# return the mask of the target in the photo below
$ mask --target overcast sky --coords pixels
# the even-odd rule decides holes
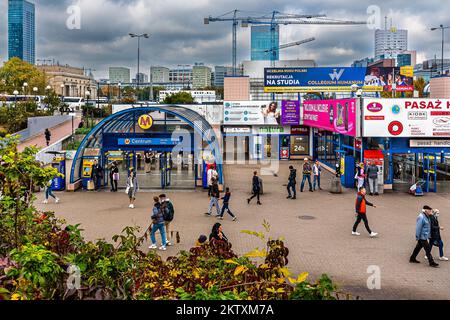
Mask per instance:
[[[108,66],[128,66],[135,72],[137,61],[137,40],[129,38],[128,33],[149,33],[152,38],[143,40],[141,56],[142,71],[148,74],[150,65],[162,65],[175,68],[178,64],[191,64],[201,62],[212,65],[231,65],[231,22],[219,22],[203,25],[203,17],[218,16],[235,9],[242,10],[244,16],[266,14],[274,10],[286,13],[326,14],[328,18],[347,20],[367,21],[371,16],[366,12],[371,5],[379,6],[382,27],[384,28],[384,16],[388,16],[398,28],[409,29],[409,49],[418,51],[418,62],[440,55],[440,31],[429,32],[429,27],[440,24],[449,25],[450,0],[369,1],[361,0],[275,0],[271,1],[251,0],[54,0],[30,0],[36,4],[36,59],[55,59],[63,64],[96,69],[95,78],[106,78]],[[314,36],[316,41],[281,51],[281,59],[315,59],[318,64],[324,66],[345,66],[358,59],[374,55],[374,31],[365,26],[288,25],[280,27],[280,44],[286,43]],[[7,60],[7,0],[0,0],[0,61]],[[250,59],[250,28],[238,28],[238,61]],[[65,25],[70,16],[66,10],[75,4],[81,8],[81,29],[70,29]],[[450,30],[447,31],[446,40],[450,49]]]

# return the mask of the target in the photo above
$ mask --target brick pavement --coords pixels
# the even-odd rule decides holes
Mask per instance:
[[[272,225],[271,237],[283,236],[290,250],[289,267],[295,273],[307,271],[315,278],[326,272],[340,285],[343,290],[367,299],[450,299],[450,262],[442,262],[439,269],[429,268],[423,259],[424,253],[419,254],[420,265],[409,264],[408,259],[415,244],[415,221],[420,208],[425,204],[441,209],[441,225],[447,228],[442,233],[444,244],[448,244],[450,240],[450,204],[447,194],[428,194],[421,198],[415,198],[406,194],[392,193],[370,198],[379,206],[375,209],[368,207],[368,217],[372,229],[380,234],[378,238],[370,239],[361,223],[359,229],[361,237],[351,236],[351,230],[354,220],[354,191],[348,190],[337,196],[325,191],[298,193],[298,200],[286,200],[285,185],[287,181],[289,163],[300,169],[300,162],[282,162],[279,176],[263,176],[265,193],[262,197],[263,206],[247,205],[245,199],[249,196],[250,180],[254,167],[242,165],[225,166],[225,175],[233,193],[231,208],[238,217],[238,221],[233,223],[228,216],[223,222],[224,231],[232,243],[235,251],[241,254],[265,245],[260,240],[239,231],[246,229],[263,231],[261,224],[264,218]],[[116,194],[107,192],[93,193],[82,192],[61,194],[62,203],[45,205],[38,203],[36,207],[52,210],[71,223],[82,223],[87,240],[104,238],[108,240],[128,225],[137,225],[144,228],[148,225],[154,192],[138,193],[135,210],[127,209],[127,197],[123,191]],[[175,202],[176,218],[173,229],[181,231],[181,243],[168,249],[164,256],[174,255],[178,250],[190,248],[200,234],[208,235],[216,219],[205,215],[209,201],[205,192],[199,190],[166,193]],[[366,284],[368,276],[367,268],[372,265],[379,266],[381,271],[381,290],[368,290]],[[325,173],[323,179],[323,187],[329,188],[331,174]],[[314,220],[299,220],[300,215],[314,215]],[[438,248],[432,249],[436,256]]]

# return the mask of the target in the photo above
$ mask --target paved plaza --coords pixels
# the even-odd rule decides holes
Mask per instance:
[[[450,207],[449,194],[427,194],[422,198],[396,193],[389,193],[368,199],[376,204],[379,208],[368,208],[368,217],[371,228],[380,235],[376,238],[370,239],[362,223],[359,227],[360,237],[351,236],[351,230],[355,217],[354,212],[355,190],[344,190],[343,194],[334,195],[328,192],[332,175],[324,172],[322,184],[324,190],[311,193],[305,186],[305,192],[297,194],[297,200],[286,200],[286,186],[290,163],[298,169],[297,180],[301,180],[300,161],[281,162],[278,176],[263,176],[264,184],[263,206],[257,206],[255,201],[249,206],[246,201],[250,193],[250,183],[254,166],[246,165],[226,165],[225,170],[226,182],[233,192],[230,208],[239,217],[236,223],[227,215],[223,221],[224,231],[237,253],[243,254],[257,247],[262,248],[266,245],[258,239],[240,232],[246,230],[264,231],[261,224],[265,218],[271,225],[271,237],[284,237],[289,250],[289,268],[295,273],[309,271],[313,279],[324,273],[329,274],[342,290],[360,296],[364,299],[450,299],[450,262],[440,262],[440,268],[430,268],[424,259],[423,250],[418,257],[422,264],[409,264],[408,259],[415,245],[415,220],[424,203],[441,210],[440,223],[445,229],[441,234],[446,245],[450,245]],[[72,224],[81,222],[86,239],[91,240],[102,238],[109,240],[127,225],[138,225],[144,230],[149,225],[152,205],[152,197],[161,193],[148,191],[138,193],[135,210],[129,209],[127,195],[122,191],[113,193],[107,192],[94,192],[60,193],[61,203],[42,205],[43,193],[38,195],[37,208],[51,210]],[[180,232],[181,243],[169,248],[163,253],[165,257],[176,254],[179,250],[191,248],[200,234],[209,235],[212,225],[216,222],[216,218],[205,216],[209,202],[206,191],[168,191],[168,195],[175,205],[175,220],[172,228]],[[381,271],[381,290],[369,290],[366,285],[368,276],[367,270],[369,266],[378,266]],[[298,217],[307,215],[315,219],[303,220]],[[433,253],[437,257],[438,248],[434,246]],[[148,241],[143,249],[147,251]],[[447,246],[446,255],[450,254]]]

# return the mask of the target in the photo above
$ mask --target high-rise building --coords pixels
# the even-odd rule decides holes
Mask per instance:
[[[272,44],[272,38],[271,27],[270,25],[262,25],[258,26],[251,26],[251,61],[264,60],[271,60],[272,52],[269,50],[272,50],[272,45],[277,49],[279,48],[279,27],[277,24],[274,36],[274,44]],[[274,56],[275,54],[275,60],[279,60],[279,50],[275,50]]]
[[[138,83],[139,80],[139,84],[141,84],[148,83],[149,81],[148,75],[144,73],[137,73],[135,79],[134,78],[132,82],[134,83]]]
[[[130,70],[129,68],[121,67],[110,67],[109,70],[109,81],[112,83],[120,83],[124,84],[126,83],[130,83]]]
[[[171,69],[169,72],[169,82],[174,83],[178,83],[183,85],[183,87],[190,87],[190,84],[192,84],[193,74],[193,70],[191,69],[185,69],[181,68],[183,69]]]
[[[232,67],[222,66],[215,66],[214,73],[214,82],[213,82],[215,87],[223,87],[224,85],[224,78],[227,76],[232,76],[233,74],[233,69]]]
[[[150,78],[151,82],[156,83],[169,83],[170,79],[170,69],[165,67],[153,66],[150,69]]]
[[[395,27],[391,27],[388,31],[388,29],[383,30],[379,29],[375,30],[375,60],[381,59],[382,56],[396,59],[396,56],[404,51],[406,51],[408,46],[408,30],[399,30]]]
[[[211,85],[211,68],[205,66],[201,63],[196,63],[193,68],[193,81],[192,79],[193,86],[192,84],[193,89],[198,89],[208,87],[212,86]]]
[[[9,59],[17,57],[29,63],[34,64],[35,62],[35,6],[33,3],[23,0],[8,0],[8,45]]]

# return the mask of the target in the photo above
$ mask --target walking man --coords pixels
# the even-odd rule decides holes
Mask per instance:
[[[222,220],[223,220],[223,216],[225,212],[226,209],[228,213],[232,218],[234,222],[235,220],[236,222],[236,217],[231,211],[229,208],[229,204],[231,196],[231,193],[229,187],[227,187],[226,190],[225,196],[221,198],[223,201],[223,203],[220,217],[218,217]]]
[[[322,172],[321,166],[319,160],[316,160],[314,165],[313,166],[313,172],[314,176],[313,181],[313,189],[315,192],[316,188],[316,182],[319,189],[319,190],[323,190],[322,189],[320,185],[321,175],[321,170]]]
[[[213,182],[213,178],[217,180],[218,178],[218,174],[216,170],[214,165],[213,165],[208,169],[207,174],[208,192],[208,196],[211,196],[211,191]]]
[[[46,144],[48,147],[51,139],[51,133],[48,128],[46,128],[44,133],[46,142]]]
[[[378,190],[378,185],[377,181],[378,175],[379,170],[377,164],[376,166],[374,162],[370,162],[368,167],[367,170],[367,174],[369,187],[369,191],[371,196],[375,194],[375,195],[379,195]]]
[[[119,170],[115,161],[113,161],[110,168],[109,175],[111,186],[111,192],[117,192],[118,188],[119,172]]]
[[[150,234],[152,243],[149,247],[149,249],[156,249],[157,247],[156,236],[155,238],[156,231],[160,230],[159,231],[161,235],[161,247],[159,247],[159,250],[165,251],[166,249],[167,242],[163,215],[164,215],[163,209],[159,201],[159,197],[154,197],[154,205],[151,218],[152,220],[152,226]]]
[[[299,191],[303,192],[304,186],[306,180],[308,181],[309,189],[310,192],[313,192],[313,188],[311,182],[311,176],[312,168],[309,162],[309,159],[307,158],[304,159],[303,170],[303,176],[301,186],[301,190]]]
[[[219,201],[220,195],[218,183],[216,179],[217,178],[212,178],[211,194],[210,199],[209,209],[207,215],[211,216],[212,212],[212,207],[215,206],[216,208],[216,216],[219,217],[220,215],[220,208]]]
[[[420,263],[416,258],[422,248],[424,248],[430,267],[438,267],[440,264],[435,263],[431,254],[431,246],[428,241],[431,237],[431,228],[430,217],[433,212],[432,208],[426,205],[425,204],[422,211],[417,218],[416,223],[416,236],[417,244],[410,258],[410,263]]]
[[[361,187],[357,196],[355,207],[356,211],[356,221],[353,227],[352,234],[353,235],[359,236],[361,234],[357,232],[357,228],[360,222],[363,221],[367,231],[372,238],[377,236],[379,234],[378,233],[371,231],[370,227],[369,226],[366,211],[366,207],[369,206],[376,208],[376,206],[368,201],[367,201],[365,197],[366,195],[366,189],[363,187]]]
[[[287,187],[288,195],[287,199],[296,199],[296,169],[291,165],[290,167],[289,165],[290,173],[288,180],[288,184]],[[292,198],[291,189],[293,192],[293,196]]]
[[[165,226],[167,245],[170,246],[173,244],[171,242],[172,238],[172,233],[170,229],[170,225],[174,218],[174,207],[172,203],[168,197],[164,194],[160,194],[159,197],[161,205],[161,209],[163,213],[164,222]]]
[[[254,174],[252,180],[252,191],[253,195],[251,197],[247,199],[248,204],[250,204],[251,200],[256,197],[257,199],[257,203],[258,205],[262,205],[262,203],[260,201],[261,184],[260,179],[257,174],[257,171],[254,171]]]

